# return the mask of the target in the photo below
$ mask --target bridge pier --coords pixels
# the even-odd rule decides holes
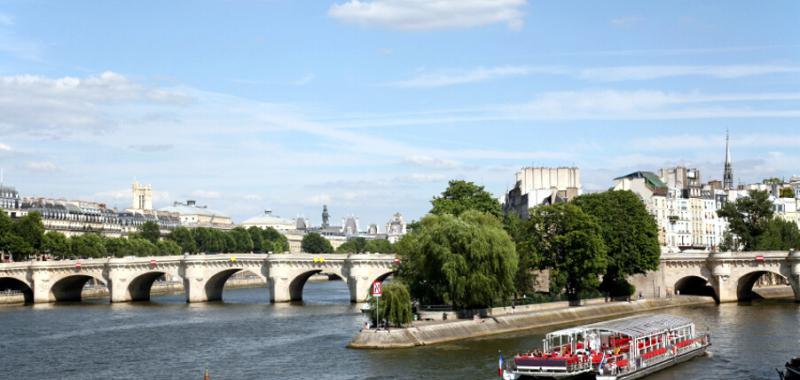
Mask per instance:
[[[207,280],[203,268],[193,263],[186,263],[183,275],[183,282],[186,299],[188,303],[199,302],[205,302],[209,300],[206,292],[205,285]]]
[[[32,281],[33,301],[35,303],[46,303],[54,301],[51,297],[51,287],[52,285],[49,271],[33,270],[31,277]]]
[[[268,277],[267,283],[267,287],[270,293],[270,302],[274,303],[278,303],[289,302],[293,300],[290,288],[290,282],[288,277],[276,276],[272,275]]]
[[[132,301],[131,295],[128,289],[128,279],[123,277],[120,275],[115,275],[109,274],[108,288],[110,297],[110,302],[113,303],[128,302]]]

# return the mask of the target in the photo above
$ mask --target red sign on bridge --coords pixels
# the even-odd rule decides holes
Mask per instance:
[[[380,297],[382,294],[382,283],[379,281],[374,281],[372,285],[372,289],[371,294],[376,297]]]

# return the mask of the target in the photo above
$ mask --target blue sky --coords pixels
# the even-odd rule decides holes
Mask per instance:
[[[476,181],[500,197],[522,165],[579,165],[586,191],[608,188],[616,175],[680,164],[700,167],[704,180],[721,178],[725,129],[731,130],[735,176],[741,182],[800,174],[800,3],[793,1],[754,2],[734,1],[697,2],[469,0],[189,1],[11,1],[0,1],[0,162],[6,181],[26,195],[103,201],[121,208],[129,206],[129,185],[134,179],[154,185],[157,207],[190,198],[228,213],[238,222],[267,208],[284,217],[306,216],[318,224],[322,204],[328,204],[335,221],[353,213],[363,223],[385,223],[396,210],[415,220],[429,210],[429,200],[453,178]]]

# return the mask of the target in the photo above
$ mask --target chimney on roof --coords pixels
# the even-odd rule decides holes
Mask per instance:
[[[187,200],[186,205],[189,206],[194,206],[196,205],[196,201],[194,200]]]

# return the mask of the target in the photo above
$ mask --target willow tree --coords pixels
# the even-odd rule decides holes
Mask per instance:
[[[457,216],[449,214],[427,216],[420,221],[417,227],[396,244],[397,253],[402,259],[397,275],[408,285],[411,295],[425,304],[451,304],[457,308],[482,308],[502,303],[510,299],[514,291],[514,282],[518,261],[514,244],[498,219],[491,215],[472,210],[468,210]]]
[[[382,320],[387,320],[392,326],[401,327],[410,323],[412,319],[412,311],[411,298],[408,289],[404,284],[396,283],[390,283],[383,287],[381,298],[371,297],[369,303],[370,303],[371,317],[373,324],[377,325],[378,317]]]

